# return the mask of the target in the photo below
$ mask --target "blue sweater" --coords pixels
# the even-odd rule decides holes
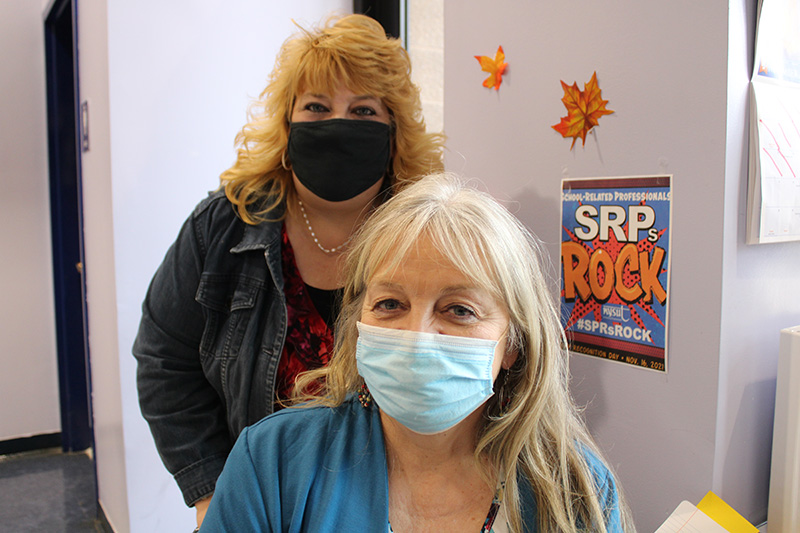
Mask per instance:
[[[383,532],[388,530],[388,482],[383,435],[378,408],[364,409],[354,396],[335,408],[287,409],[280,411],[245,429],[239,437],[226,463],[202,527],[201,532],[313,532],[356,531]],[[609,510],[609,531],[618,531],[617,496],[613,478],[605,467],[591,455],[587,455],[595,473],[603,502]],[[536,502],[527,483],[520,483],[524,524],[529,531],[536,531]]]

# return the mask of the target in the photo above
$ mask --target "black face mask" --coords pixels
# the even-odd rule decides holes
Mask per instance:
[[[365,191],[383,178],[388,168],[390,153],[390,126],[381,122],[353,119],[330,119],[317,121],[291,123],[288,144],[288,154],[294,173],[300,182],[313,193],[323,199],[336,202],[348,200]]]

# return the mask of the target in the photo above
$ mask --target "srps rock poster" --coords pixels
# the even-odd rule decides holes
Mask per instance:
[[[571,351],[666,373],[667,363],[671,203],[671,176],[630,177],[562,179],[561,301],[563,310],[562,319]]]

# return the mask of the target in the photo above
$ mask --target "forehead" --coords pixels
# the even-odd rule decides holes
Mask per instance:
[[[380,98],[367,93],[357,92],[341,84],[329,90],[326,88],[322,88],[303,90],[299,91],[297,95],[297,100],[320,97],[333,99],[354,100],[366,100],[373,99],[382,103]]]
[[[349,72],[343,68],[336,68],[333,64],[321,67],[301,69],[294,83],[296,95],[307,93],[331,94],[341,90],[346,90],[356,94],[376,94],[375,82],[370,83],[369,79],[364,79],[363,75]]]
[[[384,259],[377,264],[367,282],[368,286],[387,285],[436,285],[479,289],[481,288],[474,278],[459,268],[453,260],[440,250],[438,246],[427,236],[422,236],[404,250],[402,246],[398,245],[390,248]]]

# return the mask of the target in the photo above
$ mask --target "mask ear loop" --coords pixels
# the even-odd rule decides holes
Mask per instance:
[[[378,196],[380,197],[380,203],[383,203],[389,199],[396,192],[395,190],[396,180],[393,174],[396,136],[396,126],[393,115],[390,115],[390,128],[389,151],[390,151],[388,163],[384,173],[382,186]]]
[[[288,127],[287,142],[281,154],[281,165],[283,169],[287,171],[291,171],[291,165],[287,163],[287,157],[289,140],[291,136],[291,122],[287,117]],[[292,102],[292,107],[294,104]]]

